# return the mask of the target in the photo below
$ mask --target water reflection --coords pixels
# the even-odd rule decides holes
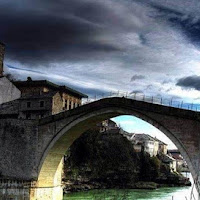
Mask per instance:
[[[198,200],[198,195],[196,189],[197,188],[190,186],[192,187],[182,187],[164,188],[160,188],[156,190],[135,190],[131,189],[127,190],[96,190],[85,192],[81,192],[73,193],[65,195],[65,200],[117,200]],[[191,174],[189,174],[192,184],[193,182]],[[193,189],[193,195],[191,198],[191,192]]]

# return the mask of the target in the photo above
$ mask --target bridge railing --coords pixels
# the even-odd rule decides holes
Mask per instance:
[[[92,102],[98,100],[105,98],[119,97],[123,97],[134,100],[146,102],[154,104],[156,104],[173,107],[183,109],[196,111],[200,112],[200,104],[196,103],[187,103],[183,101],[178,101],[178,100],[173,98],[169,99],[160,97],[149,96],[142,94],[135,93],[121,92],[117,91],[119,92],[112,92],[106,94],[108,95],[103,94],[101,95],[95,95],[92,97],[83,100],[83,104],[87,104]]]

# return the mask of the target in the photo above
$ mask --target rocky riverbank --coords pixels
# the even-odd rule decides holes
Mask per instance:
[[[74,192],[85,191],[97,189],[114,189],[112,188],[119,189],[124,189],[124,187],[117,186],[113,187],[110,186],[102,183],[92,182],[71,181],[70,181],[65,181],[64,184],[65,185],[64,190],[65,193]],[[191,184],[189,180],[184,178],[184,179],[176,183],[166,184],[160,184],[153,182],[142,182],[142,181],[128,185],[128,183],[125,188],[126,189],[147,189],[151,190],[156,189],[162,187],[174,187],[187,186],[191,186]]]
[[[142,152],[138,153],[134,152],[132,144],[120,134],[116,132],[108,133],[110,132],[99,133],[99,131],[92,129],[83,134],[71,147],[67,153],[65,159],[65,167],[63,180],[65,187],[64,191],[67,192],[82,191],[94,189],[128,188],[133,189],[154,189],[165,186],[183,186],[192,184],[180,174],[176,172],[172,172],[169,166],[162,162],[162,156],[150,157],[148,153]]]

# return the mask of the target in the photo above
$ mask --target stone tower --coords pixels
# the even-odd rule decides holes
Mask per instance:
[[[3,64],[5,49],[5,45],[4,44],[0,42],[0,77],[4,76],[3,75]]]

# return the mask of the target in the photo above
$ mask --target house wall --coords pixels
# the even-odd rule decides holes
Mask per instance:
[[[170,168],[172,171],[177,171],[177,163],[175,159],[174,161],[172,161]]]
[[[30,119],[35,119],[43,117],[46,117],[52,114],[52,98],[42,98],[42,95],[41,98],[32,98],[20,99],[19,112],[19,118],[22,119],[26,119],[27,117],[27,113],[30,113]],[[40,107],[40,101],[44,101],[44,107]],[[30,102],[30,107],[27,106],[27,103]]]
[[[157,142],[149,140],[144,142],[146,143],[145,144],[144,151],[150,154],[151,157],[156,156],[158,152],[158,146]]]
[[[158,141],[154,141],[154,149],[153,153],[154,151],[153,156],[157,156],[158,155],[159,147],[159,142]]]
[[[15,85],[8,79],[5,77],[0,77],[0,104],[6,103],[7,102],[12,101],[21,97],[21,93],[19,89],[17,89]]]
[[[159,144],[159,153],[164,154],[166,155],[167,153],[167,145],[163,144]]]
[[[63,107],[65,110],[69,110],[74,108],[80,105],[81,105],[81,99],[73,96],[66,93],[63,93]]]
[[[181,170],[182,166],[183,168],[184,160],[178,159],[177,159],[176,160],[176,166],[177,170]]]
[[[56,114],[62,112],[63,110],[63,101],[61,96],[59,92],[57,93],[53,96],[53,98],[52,102],[53,100],[52,105],[52,114]]]
[[[47,87],[39,86],[35,87],[29,86],[31,87],[26,86],[28,87],[20,87],[20,90],[22,94],[22,96],[31,95],[39,95],[43,92],[45,93],[50,91]]]

